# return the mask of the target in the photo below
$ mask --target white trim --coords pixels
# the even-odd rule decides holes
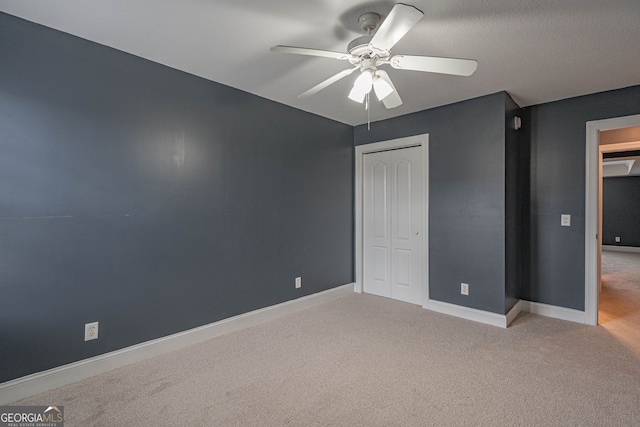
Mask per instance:
[[[508,313],[507,312],[506,319],[506,326],[508,327],[523,310],[523,303],[520,299]]]
[[[622,246],[607,245],[603,245],[601,249],[608,251],[621,252],[640,253],[640,247]]]
[[[422,228],[424,237],[423,242],[423,298],[422,307],[428,309],[429,305],[429,261],[430,257],[429,248],[429,176],[429,135],[425,133],[423,144],[423,172],[424,176],[423,189],[423,226]]]
[[[471,308],[434,300],[429,300],[429,310],[469,320],[503,328],[508,327],[508,321],[507,316],[481,310]]]
[[[629,116],[586,122],[586,148],[585,161],[586,167],[585,190],[585,302],[584,323],[591,325],[598,325],[598,240],[596,236],[598,232],[598,201],[600,160],[599,135],[600,131],[631,127],[640,126],[640,115]]]
[[[514,306],[506,315],[502,315],[485,311],[452,304],[434,300],[429,300],[429,310],[452,316],[503,328],[507,328],[521,312],[526,312],[547,317],[568,321],[585,324],[585,312],[567,308],[522,300],[519,300]]]
[[[354,292],[354,284],[352,283],[296,299],[236,316],[213,323],[94,357],[23,377],[0,384],[0,405],[11,403],[20,399],[106,372],[133,363],[174,350],[261,323]]]
[[[597,234],[598,230],[598,186],[599,156],[598,144],[599,138],[599,130],[593,122],[587,122],[586,139],[586,153],[585,157],[586,165],[585,212],[585,319],[588,324],[597,325],[598,315],[598,296],[597,294],[598,274],[597,270],[598,244]]]
[[[422,147],[424,184],[423,226],[423,296],[422,306],[429,309],[429,287],[428,283],[429,271],[429,237],[428,218],[429,214],[428,195],[429,170],[428,147],[428,134],[423,134],[403,138],[356,146],[355,151],[355,196],[354,200],[355,226],[355,292],[363,293],[363,235],[362,231],[363,223],[363,198],[362,193],[363,177],[363,155],[370,153],[416,146]]]
[[[556,306],[522,300],[521,301],[522,311],[547,317],[559,319],[583,324],[586,323],[586,317],[585,312],[567,308]]]

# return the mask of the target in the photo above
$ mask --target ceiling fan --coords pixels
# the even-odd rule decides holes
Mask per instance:
[[[365,34],[349,43],[346,53],[306,48],[277,45],[270,50],[276,52],[332,58],[349,62],[354,66],[327,79],[298,96],[300,98],[306,98],[360,69],[360,72],[348,97],[357,102],[362,103],[372,90],[388,109],[398,107],[402,101],[387,72],[378,68],[383,64],[399,70],[408,70],[466,76],[473,74],[478,66],[477,60],[423,56],[399,55],[391,56],[390,50],[403,36],[411,30],[423,16],[422,12],[415,7],[403,4],[396,4],[379,28],[380,16],[370,11],[359,17],[359,24]]]

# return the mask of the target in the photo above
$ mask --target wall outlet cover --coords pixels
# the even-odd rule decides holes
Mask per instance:
[[[85,324],[85,336],[84,341],[94,340],[98,338],[98,336],[99,322],[91,322],[93,323],[89,323]]]
[[[461,294],[464,295],[469,295],[469,284],[465,283],[461,283]]]

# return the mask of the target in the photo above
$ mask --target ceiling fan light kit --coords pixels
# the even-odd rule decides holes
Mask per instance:
[[[474,73],[477,67],[477,60],[465,59],[402,55],[391,56],[390,51],[395,44],[414,27],[424,14],[415,7],[403,4],[396,4],[379,26],[381,17],[377,13],[369,12],[361,15],[358,22],[364,34],[350,42],[346,53],[279,45],[270,49],[275,52],[324,57],[341,60],[347,60],[354,67],[342,71],[301,94],[298,98],[305,98],[312,95],[358,70],[361,70],[348,97],[361,104],[372,90],[387,109],[395,108],[403,103],[388,74],[377,67],[388,65],[395,69],[437,73],[464,76],[469,76]]]

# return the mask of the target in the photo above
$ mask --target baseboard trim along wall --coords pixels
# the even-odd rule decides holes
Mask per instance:
[[[427,309],[441,313],[465,319],[503,328],[507,328],[521,312],[526,312],[552,318],[579,323],[585,324],[586,320],[585,312],[567,308],[522,300],[518,301],[510,311],[505,315],[475,309],[434,300],[429,300]]]
[[[0,384],[0,405],[11,403],[23,398],[90,377],[158,355],[260,323],[354,292],[354,282],[342,286],[229,318],[210,324],[101,355],[16,379]]]
[[[508,327],[523,310],[523,304],[522,300],[519,300],[509,312],[507,313],[506,317],[507,323]]]
[[[625,246],[603,245],[602,248],[605,252],[606,251],[627,252],[640,253],[640,247]]]
[[[520,303],[522,307],[522,311],[553,318],[585,324],[586,320],[585,312],[577,310],[556,306],[548,305],[546,304],[521,300]]]
[[[509,323],[516,317],[519,312],[515,307],[507,315],[503,315],[476,309],[452,304],[430,299],[428,303],[428,309],[436,312],[461,318],[504,328],[508,327]]]

